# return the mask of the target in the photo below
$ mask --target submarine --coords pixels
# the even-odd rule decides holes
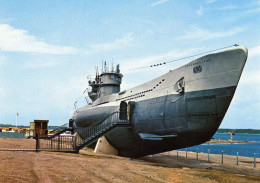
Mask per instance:
[[[96,77],[89,80],[90,91],[88,89],[88,95],[91,100],[87,105],[76,110],[73,114],[70,120],[70,125],[74,131],[84,138],[81,129],[87,128],[96,123],[100,123],[116,112],[120,112],[120,115],[115,116],[116,120],[120,120],[125,119],[129,121],[130,127],[126,128],[117,128],[103,135],[109,143],[118,150],[119,156],[130,157],[139,157],[168,151],[192,146],[201,144],[211,139],[219,127],[229,107],[235,92],[248,56],[248,52],[246,47],[235,45],[234,47],[202,56],[176,69],[170,71],[148,82],[142,84],[133,88],[121,91],[120,87],[123,75],[120,72],[119,64],[115,69],[110,70],[103,66],[100,75],[97,71]]]

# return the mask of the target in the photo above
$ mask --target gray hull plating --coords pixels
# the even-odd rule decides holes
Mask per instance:
[[[95,100],[93,104],[85,106],[74,113],[73,118],[75,131],[78,128],[88,126],[94,122],[113,112],[118,110],[121,101],[133,101],[135,105],[131,121],[133,127],[129,129],[119,128],[106,135],[107,140],[114,146],[119,149],[120,155],[124,156],[137,157],[200,144],[210,139],[215,133],[222,121],[233,97],[247,58],[247,50],[243,47],[237,47],[221,52],[210,54],[195,60],[181,67],[151,81],[126,91],[101,97]],[[146,134],[157,135],[166,138],[153,139],[155,140],[142,138],[142,134]]]

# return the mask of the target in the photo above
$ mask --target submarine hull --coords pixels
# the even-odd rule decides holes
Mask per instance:
[[[231,101],[236,88],[234,87],[229,87],[227,88],[217,89],[192,93],[186,93],[184,97],[172,104],[170,103],[175,96],[167,96],[168,99],[166,103],[168,109],[170,113],[168,119],[159,118],[155,119],[140,120],[137,118],[143,114],[133,114],[136,115],[134,127],[129,129],[119,128],[114,130],[113,133],[106,135],[107,140],[114,146],[118,148],[121,156],[138,157],[172,150],[182,148],[198,145],[207,141],[210,140],[217,130],[223,119]],[[139,137],[140,133],[163,135],[177,135],[172,137],[163,138],[159,140],[148,139],[143,139]],[[201,103],[200,105],[206,105],[211,106],[206,110],[196,109],[196,112],[199,111],[200,113],[194,113],[193,111],[187,112],[190,104]],[[221,110],[212,111],[212,105],[217,105],[221,106]],[[178,116],[172,117],[177,114],[185,113],[185,116]],[[206,96],[210,96],[207,101],[203,101]],[[164,97],[155,99],[158,101],[161,100],[162,102]],[[185,106],[183,109],[177,108],[179,106]],[[218,94],[217,97],[213,98],[213,94]],[[149,103],[149,101],[144,101],[144,103]],[[216,100],[213,104],[212,100]],[[141,103],[136,105],[142,105]],[[168,106],[172,105],[172,107]]]
[[[92,104],[85,107],[74,113],[73,117],[75,131],[81,127],[90,125],[96,120],[88,120],[96,118],[98,121],[107,114],[120,109],[120,102],[132,102],[135,104],[131,116],[131,128],[117,128],[111,132],[105,135],[106,139],[116,148],[118,149],[121,156],[132,157],[138,157],[201,144],[211,139],[214,134],[220,125],[226,113],[231,102],[247,59],[247,49],[241,46],[221,52],[210,54],[195,60],[185,65],[151,81],[126,91],[122,94],[114,94],[102,97],[98,99]],[[102,104],[105,100],[106,104]]]

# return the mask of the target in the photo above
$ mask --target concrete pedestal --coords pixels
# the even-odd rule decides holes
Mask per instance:
[[[99,138],[94,151],[96,153],[100,153],[110,155],[118,155],[118,150],[109,143],[104,136],[100,138]]]

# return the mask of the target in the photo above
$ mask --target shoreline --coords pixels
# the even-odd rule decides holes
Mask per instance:
[[[230,140],[219,140],[211,139],[210,141],[203,143],[206,144],[236,144],[251,143],[256,143],[259,141],[244,141]]]

